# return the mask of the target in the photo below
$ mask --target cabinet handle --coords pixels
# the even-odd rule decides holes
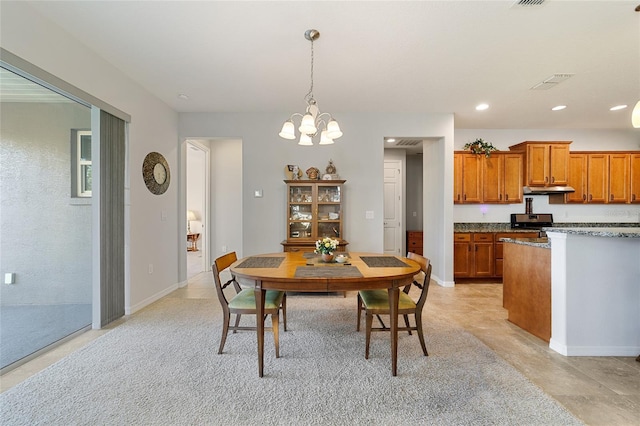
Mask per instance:
[[[555,179],[553,176],[551,179],[551,183],[555,183]]]
[[[585,200],[586,202],[586,194],[583,194],[583,198],[582,196],[584,202]]]
[[[499,195],[499,200],[502,201],[502,194]]]
[[[457,193],[457,200],[460,201],[460,197],[461,198],[459,193],[458,195]]]
[[[632,194],[632,201],[635,201],[636,199],[636,195],[634,194]]]
[[[474,246],[475,248],[476,253],[477,252],[478,246]]]
[[[505,194],[505,201],[508,201],[509,199],[508,194]]]
[[[466,202],[467,197],[465,193],[464,195],[464,199]]]
[[[545,176],[545,183],[548,183],[548,178],[549,177]]]
[[[592,198],[592,194],[589,194],[589,201],[592,201],[593,197]]]
[[[610,194],[610,201],[613,201],[614,199],[614,194]]]

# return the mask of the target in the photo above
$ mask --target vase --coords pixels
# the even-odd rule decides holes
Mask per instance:
[[[323,262],[328,263],[332,262],[334,258],[334,257],[333,253],[323,253],[321,256]]]

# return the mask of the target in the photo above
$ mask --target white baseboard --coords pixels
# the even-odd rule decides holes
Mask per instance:
[[[559,343],[552,338],[550,338],[549,348],[565,356],[613,356],[636,357],[640,352],[640,346],[569,346]]]
[[[136,312],[167,295],[179,288],[184,286],[186,283],[180,283],[174,284],[167,288],[147,298],[133,306],[125,307],[125,314],[130,315]]]
[[[452,288],[455,286],[455,282],[451,281],[444,281],[437,276],[436,276],[432,274],[431,279],[435,281],[436,283],[437,284],[442,287],[447,287]]]

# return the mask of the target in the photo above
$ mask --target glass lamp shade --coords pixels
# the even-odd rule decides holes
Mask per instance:
[[[289,120],[284,123],[281,131],[279,134],[279,136],[285,139],[289,139],[292,140],[296,138],[295,134],[295,130],[293,122]]]
[[[318,131],[315,125],[314,118],[310,113],[306,113],[303,117],[299,129],[300,133],[308,135],[310,134],[314,134]]]
[[[332,120],[328,122],[327,127],[327,133],[328,137],[332,139],[336,139],[342,136],[343,134],[338,124],[335,120]]]
[[[302,133],[298,144],[301,145],[305,146],[309,146],[313,145],[313,143],[311,138],[309,135]]]
[[[632,124],[634,128],[640,128],[640,101],[638,101],[635,106],[632,113]]]
[[[321,138],[319,144],[320,145],[325,145],[332,144],[334,143],[333,139],[329,138],[327,134],[327,130],[325,130],[321,132]]]

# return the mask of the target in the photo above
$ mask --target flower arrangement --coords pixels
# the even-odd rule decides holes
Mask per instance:
[[[315,242],[315,247],[316,245],[315,253],[320,254],[330,254],[334,252],[339,244],[339,242],[337,239],[333,239],[329,237],[326,237]]]
[[[492,151],[498,150],[489,142],[484,141],[481,137],[472,142],[469,142],[463,146],[466,151],[467,149],[476,154],[485,154],[486,157],[490,157]]]

